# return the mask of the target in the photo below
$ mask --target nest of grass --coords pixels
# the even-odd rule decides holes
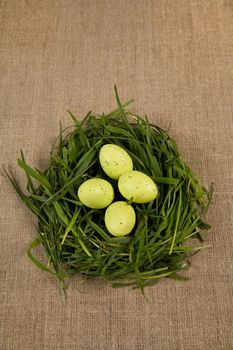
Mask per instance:
[[[118,108],[109,114],[95,115],[90,111],[81,122],[70,112],[74,125],[61,131],[52,148],[50,163],[46,171],[41,171],[26,164],[23,153],[17,163],[26,172],[28,193],[24,194],[11,174],[5,172],[22,200],[38,219],[38,237],[30,244],[28,255],[32,262],[41,269],[57,277],[63,290],[67,288],[67,281],[76,272],[87,278],[100,278],[112,282],[113,287],[129,286],[143,290],[147,286],[153,285],[163,278],[187,279],[179,273],[190,266],[188,258],[204,247],[186,243],[188,238],[197,239],[202,242],[202,231],[211,227],[203,221],[212,193],[212,187],[208,191],[181,157],[175,142],[166,131],[148,121],[146,117],[142,118],[126,110],[127,103],[121,104],[116,90]],[[154,201],[144,204],[131,203],[136,213],[136,225],[131,233],[124,237],[114,237],[109,234],[104,223],[104,209],[89,209],[80,202],[77,194],[79,186],[86,180],[93,177],[107,178],[99,163],[99,150],[105,143],[112,143],[125,148],[133,160],[134,168],[150,176],[159,188],[159,195]],[[42,243],[49,261],[46,265],[36,258],[32,250]],[[122,200],[115,180],[110,181],[115,189],[115,200]]]

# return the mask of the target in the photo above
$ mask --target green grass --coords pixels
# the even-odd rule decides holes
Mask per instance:
[[[67,280],[75,273],[79,273],[88,278],[100,278],[112,282],[113,287],[131,286],[133,288],[140,288],[143,293],[144,287],[153,285],[163,278],[187,279],[179,273],[189,267],[188,257],[203,248],[185,244],[188,238],[196,239],[202,242],[202,231],[211,227],[203,221],[213,190],[207,190],[181,157],[174,139],[170,138],[166,131],[155,125],[150,124],[147,118],[133,115],[125,108],[129,103],[121,104],[115,88],[118,108],[109,114],[95,115],[90,111],[81,122],[69,111],[74,125],[61,131],[52,148],[49,167],[43,172],[27,165],[22,151],[18,164],[25,172],[27,179],[27,194],[23,193],[12,175],[5,171],[11,183],[22,200],[38,219],[37,236],[29,246],[28,256],[37,267],[56,276],[64,290],[67,286]],[[125,148],[132,158],[135,169],[143,172],[150,176],[158,185],[159,195],[155,201],[145,204],[132,204],[136,212],[137,219],[135,227],[131,234],[125,237],[114,237],[109,234],[104,225],[104,210],[92,210],[82,205],[77,195],[78,188],[82,182],[91,177],[107,178],[100,166],[98,158],[99,151],[104,143],[113,143]],[[46,266],[33,255],[33,250],[42,243],[49,261]],[[121,199],[116,181],[110,180],[115,190],[115,200]]]

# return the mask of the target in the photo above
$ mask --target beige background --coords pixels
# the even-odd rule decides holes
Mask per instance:
[[[207,218],[214,228],[206,235],[206,243],[213,246],[192,259],[193,265],[188,273],[193,279],[188,282],[175,282],[167,280],[160,284],[147,290],[148,304],[137,291],[125,290],[113,290],[110,285],[97,281],[91,281],[79,287],[79,278],[73,280],[68,292],[68,303],[64,306],[55,280],[35,268],[26,257],[26,247],[36,234],[31,214],[20,202],[4,177],[1,174],[0,219],[0,258],[0,349],[36,350],[92,350],[144,350],[228,350],[233,349],[233,254],[232,213],[233,155],[233,0],[162,0],[158,1],[142,0],[43,0],[0,0],[0,162],[11,166],[21,184],[25,185],[25,179],[16,166],[16,160],[22,147],[29,163],[39,167],[47,165],[50,147],[59,129],[59,119],[66,127],[70,122],[65,109],[70,109],[81,118],[90,109],[99,112],[108,111],[115,106],[113,86],[116,82],[123,100],[134,97],[133,111],[148,115],[151,120],[163,127],[167,127],[172,120],[171,135],[177,139],[181,150],[192,168],[198,172],[206,183],[215,182],[215,196]]]

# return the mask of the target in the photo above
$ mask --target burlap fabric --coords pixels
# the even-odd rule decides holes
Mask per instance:
[[[150,120],[166,128],[172,120],[170,132],[177,141],[190,166],[199,173],[206,184],[215,182],[215,194],[207,219],[214,227],[206,235],[206,241],[211,247],[192,258],[192,266],[188,273],[193,278],[188,282],[175,282],[167,280],[145,291],[150,302],[145,301],[139,291],[115,290],[108,284],[98,281],[90,281],[80,286],[78,277],[73,280],[68,291],[68,303],[63,304],[56,280],[32,266],[26,255],[26,247],[36,234],[32,217],[27,208],[23,206],[1,173],[0,216],[1,251],[0,276],[0,350],[7,350],[166,350],[233,350],[233,252],[232,215],[233,155],[233,2],[229,0],[162,0],[158,1],[134,0],[36,0],[0,0],[0,163],[10,165],[21,185],[26,183],[23,175],[15,163],[22,147],[29,163],[38,167],[45,167],[48,161],[50,147],[59,129],[59,119],[66,127],[70,122],[65,110],[70,109],[81,118],[90,109],[99,112],[108,111],[115,107],[113,84],[117,84],[122,99],[136,99],[131,109],[141,114],[147,114]]]

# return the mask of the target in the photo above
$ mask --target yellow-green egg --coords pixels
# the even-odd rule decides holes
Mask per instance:
[[[115,179],[119,179],[120,176],[124,173],[132,170],[133,168],[133,163],[131,158],[127,152],[121,147],[117,145],[113,144],[105,144],[105,145],[101,147],[99,155],[100,164],[103,170],[110,178]]]
[[[132,201],[136,203],[144,203],[149,202],[155,199],[158,194],[158,190],[156,185],[152,179],[147,175],[139,171],[132,171],[124,173],[119,179],[118,184],[119,190],[123,197],[129,200],[132,198]]]
[[[114,195],[114,191],[112,185],[107,181],[103,179],[96,178],[92,178],[87,180],[81,184],[78,190],[78,196],[81,202],[86,206],[93,209],[101,209],[106,207],[113,201]]]
[[[104,219],[107,230],[114,236],[124,236],[130,233],[134,227],[135,226],[136,218],[135,212],[132,206],[123,201],[119,201],[112,203],[106,210]]]

